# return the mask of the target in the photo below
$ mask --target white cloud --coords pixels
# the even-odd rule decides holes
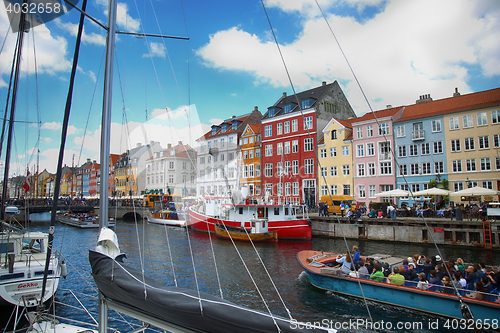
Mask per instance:
[[[143,57],[160,57],[165,58],[166,56],[166,50],[165,46],[161,43],[150,42],[149,45],[149,53],[147,53],[143,54]]]
[[[88,44],[93,44],[103,46],[105,46],[106,41],[106,37],[104,35],[100,35],[95,33],[87,34],[85,31],[85,27],[82,34],[82,42]],[[67,31],[73,36],[77,36],[78,30],[78,24],[73,24],[69,22],[62,22],[59,18],[55,20],[55,22],[58,27]]]
[[[117,25],[120,29],[124,29],[125,31],[129,31],[138,32],[140,29],[140,21],[133,18],[129,15],[128,10],[128,5],[125,3],[117,3],[117,17],[116,19]],[[108,9],[108,2],[103,0],[96,0],[96,4],[104,8],[104,12],[107,17]]]
[[[419,1],[397,1],[387,3],[385,9],[371,19],[360,23],[350,17],[327,13],[328,20],[368,98],[377,101],[371,104],[374,109],[382,109],[388,104],[396,105],[413,103],[419,95],[429,93],[435,99],[451,96],[456,86],[463,93],[470,92],[468,66],[478,65],[486,76],[500,74],[500,11],[494,4],[469,0],[447,0],[439,1],[423,0]],[[293,42],[280,46],[294,85],[298,91],[320,85],[322,81],[339,80],[351,104],[359,115],[366,112],[368,108],[336,43],[318,9],[310,8],[301,0],[292,1],[270,0],[266,2],[287,12],[309,9],[302,22],[302,30]],[[229,71],[244,71],[253,74],[255,84],[270,84],[276,87],[289,87],[289,82],[274,42],[264,40],[237,27],[213,33],[208,44],[197,50],[197,54],[204,62],[206,66]],[[368,1],[350,1],[351,5],[361,6],[377,4],[378,0]],[[326,8],[335,3],[323,1]]]
[[[53,121],[55,122],[47,122],[42,124],[41,129],[42,129],[61,132],[60,131],[62,130],[62,123]],[[70,135],[78,133],[79,131],[75,126],[71,125],[69,125],[67,131],[67,135]]]
[[[223,122],[224,120],[225,119],[213,118],[208,121],[210,122],[208,123],[217,125]]]
[[[79,66],[77,66],[77,70],[81,73],[88,76],[94,83],[97,81],[97,78],[94,72],[90,70],[87,72],[86,72]]]

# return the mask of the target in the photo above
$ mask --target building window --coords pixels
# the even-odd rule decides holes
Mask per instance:
[[[291,194],[291,184],[292,183],[288,182],[286,183],[285,184],[285,196],[290,196]]]
[[[452,169],[454,173],[458,172],[462,172],[462,165],[461,160],[453,160],[452,163]]]
[[[425,162],[427,163],[422,163],[422,174],[430,174],[431,172],[431,166],[430,162]]]
[[[173,175],[169,175],[169,184],[173,184],[174,182],[174,176]]]
[[[439,119],[435,120],[432,120],[432,132],[440,132],[442,131],[441,126],[441,120]]]
[[[285,167],[284,171],[286,175],[290,175],[291,171],[291,161],[285,161]]]
[[[404,176],[407,175],[407,165],[405,164],[403,165],[399,165],[399,172],[400,176]]]
[[[174,170],[174,163],[175,162],[171,161],[169,163],[169,170]]]
[[[405,126],[403,125],[396,127],[397,137],[405,137]]]
[[[475,149],[474,144],[474,139],[473,137],[469,137],[464,139],[465,150],[473,150]]]
[[[495,158],[496,164],[496,170],[500,170],[500,156],[498,156]]]
[[[255,177],[260,177],[260,172],[261,168],[260,164],[256,164],[255,167]]]
[[[255,156],[256,158],[260,157],[260,148],[256,149],[255,150]]]
[[[265,166],[265,177],[272,177],[273,173],[273,164],[271,163],[266,163]]]
[[[336,157],[337,155],[337,148],[335,147],[331,147],[330,150],[330,157]]]
[[[369,185],[369,198],[375,198],[376,190],[376,185]]]
[[[328,194],[328,189],[327,185],[321,185],[321,196],[329,195]]]
[[[326,149],[320,149],[320,158],[325,158],[327,157],[327,153]]]
[[[458,116],[456,117],[451,117],[449,118],[449,122],[450,130],[460,129],[459,124]]]
[[[337,176],[337,166],[330,166],[330,176],[332,177]]]
[[[297,182],[293,182],[293,194],[291,195],[296,196],[300,195],[299,194],[299,183]]]
[[[442,141],[436,141],[433,143],[434,147],[434,154],[439,154],[443,153]]]
[[[421,155],[430,155],[430,143],[428,142],[426,143],[422,143],[421,146]]]
[[[252,148],[251,150],[248,151],[248,157],[249,159],[253,159],[254,152]],[[222,153],[221,157],[221,161],[224,161],[224,156]]]
[[[472,115],[470,114],[468,115],[463,115],[462,118],[463,128],[469,128],[473,127]]]
[[[418,154],[418,148],[417,144],[412,144],[410,145],[409,146],[409,156],[417,156]]]
[[[265,128],[265,137],[269,137],[272,136],[272,125],[266,125]]]
[[[271,183],[266,183],[265,185],[265,189],[266,193],[270,193],[268,194],[273,195],[273,184]]]
[[[282,123],[277,123],[277,135],[281,135],[282,133],[283,127]]]
[[[403,146],[399,146],[398,149],[398,157],[404,157],[408,156],[406,154],[406,147],[404,144]]]
[[[420,191],[420,184],[411,184],[412,192],[415,192]]]
[[[363,134],[362,127],[357,127],[356,131],[357,135],[357,139],[361,139],[363,138]]]
[[[305,174],[313,174],[314,172],[314,159],[305,159],[304,162],[304,170]]]
[[[358,177],[364,177],[365,175],[365,164],[358,164],[357,167]]]
[[[249,177],[252,178],[254,177],[254,166],[255,165],[251,164],[249,166]]]
[[[313,151],[314,149],[313,139],[311,138],[307,138],[305,139],[304,140],[304,150],[305,152],[309,151]]]
[[[246,151],[243,151],[243,159],[247,159],[248,157],[248,151],[244,150]]]
[[[461,182],[454,182],[453,187],[454,185],[454,189],[455,193],[457,191],[463,190],[463,183]]]
[[[357,148],[357,157],[364,157],[364,145],[362,144],[360,144],[356,146]]]
[[[265,156],[268,157],[273,155],[273,148],[272,144],[270,145],[266,145],[265,148]]]
[[[374,156],[375,154],[375,152],[374,143],[367,143],[367,156]]]
[[[389,131],[389,124],[387,123],[383,123],[379,125],[379,135],[386,135],[390,134]]]
[[[244,165],[243,168],[243,178],[248,178],[248,165]]]
[[[344,184],[343,187],[343,195],[350,195],[350,184]]]
[[[494,134],[493,137],[494,144],[494,148],[499,148],[500,146],[500,134]]]
[[[366,130],[367,128],[367,137],[373,137],[373,125],[367,125]]]
[[[461,147],[460,149],[460,140],[458,139],[453,139],[455,140],[451,140],[451,151],[453,152],[460,151]]]
[[[326,177],[328,174],[328,167],[321,167],[321,177]]]
[[[298,160],[293,160],[292,163],[292,174],[294,175],[298,175],[299,171],[299,165]]]
[[[483,181],[482,183],[482,187],[484,188],[493,189],[493,182],[491,181]]]
[[[343,175],[345,176],[350,175],[350,165],[343,165],[342,167],[343,171]]]
[[[376,170],[375,163],[371,162],[373,163],[368,163],[368,174],[369,176],[373,176],[376,175]]]
[[[332,130],[331,133],[331,140],[333,140],[337,139],[337,130]]]
[[[344,156],[348,156],[349,154],[349,146],[342,146],[342,155]]]
[[[435,165],[435,173],[438,174],[443,174],[444,172],[444,163],[443,161],[439,161],[434,163]]]
[[[392,162],[381,162],[380,165],[380,174],[383,175],[388,175],[392,174]]]
[[[282,142],[278,142],[277,145],[277,155],[282,155],[283,153],[283,144]]]
[[[415,175],[419,174],[419,165],[417,163],[414,163],[410,164],[410,173],[411,175]]]
[[[297,119],[293,119],[292,122],[292,132],[294,132],[298,131],[298,121]]]
[[[331,195],[336,195],[338,194],[337,185],[331,185],[330,188]]]
[[[365,186],[366,185],[359,185],[358,188],[358,194],[359,198],[364,198],[366,197]]]
[[[284,124],[284,133],[286,134],[290,132],[290,121],[285,121]]]
[[[491,112],[492,120],[492,124],[496,124],[500,123],[500,110],[495,110]]]
[[[478,140],[479,144],[479,149],[488,149],[489,147],[489,136],[479,136]]]
[[[489,157],[487,158],[482,158],[480,159],[480,163],[481,171],[487,171],[491,170],[491,161]]]
[[[297,153],[298,151],[298,140],[293,140],[292,143],[292,153]]]
[[[486,112],[482,112],[477,114],[477,126],[484,126],[488,124],[487,121],[487,114]]]
[[[309,117],[304,117],[304,121],[303,122],[304,126],[304,130],[312,130],[313,128],[313,116],[307,116]]]
[[[466,170],[467,172],[472,171],[476,171],[476,160],[474,159],[466,159]]]

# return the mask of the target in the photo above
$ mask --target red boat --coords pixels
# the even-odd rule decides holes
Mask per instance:
[[[297,205],[287,204],[285,200],[278,200],[275,204],[273,200],[250,200],[246,199],[243,203],[237,204],[232,204],[231,198],[219,197],[207,197],[203,200],[189,208],[190,225],[194,231],[215,233],[215,223],[224,224],[229,226],[250,229],[251,227],[251,219],[267,219],[269,232],[277,231],[279,239],[311,239],[312,233],[306,207],[301,205]]]

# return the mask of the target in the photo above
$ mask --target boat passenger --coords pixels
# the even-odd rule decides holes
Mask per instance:
[[[423,270],[423,268],[425,257],[424,257],[420,255],[414,255],[419,257],[416,258],[416,269],[418,273],[421,273]]]
[[[491,281],[492,284],[496,286],[499,286],[500,284],[500,271],[498,266],[494,266],[493,268],[492,266],[490,273],[487,275]]]
[[[370,278],[370,275],[368,269],[369,262],[370,261],[366,260],[365,264],[360,267],[358,271],[359,277],[359,278],[368,279]]]
[[[373,271],[370,275],[370,279],[377,282],[381,282],[385,281],[385,276],[383,273],[381,265],[378,263],[377,262],[374,266]]]
[[[372,258],[367,258],[365,262],[365,266],[367,269],[369,274],[372,274],[374,267],[374,263]]]
[[[408,263],[409,265],[408,259],[403,259],[402,264],[402,266],[405,270],[405,272],[408,272]]]
[[[401,266],[397,267],[394,267],[393,269],[393,273],[391,273],[388,277],[388,281],[390,284],[402,286],[405,282],[405,277],[401,274],[406,272],[405,268]]]
[[[427,278],[429,278],[430,271],[432,270],[431,260],[429,258],[425,258],[424,260],[423,271],[426,275]]]
[[[436,270],[431,270],[429,274],[430,274],[430,276],[429,283],[434,285],[435,284],[440,284],[441,279],[437,274]]]
[[[353,254],[352,262],[354,266],[356,269],[359,268],[358,262],[360,261],[360,253],[357,246],[353,246],[352,250]]]
[[[435,266],[436,276],[438,276],[440,280],[445,276],[447,275],[446,270],[443,269],[442,265],[437,265]]]
[[[464,276],[465,267],[464,262],[462,258],[458,258],[457,261],[457,265],[458,269],[462,274]]]
[[[477,281],[475,284],[475,287],[476,291],[466,296],[479,300],[483,300],[484,299],[486,295],[485,296],[486,291],[482,282],[481,281]]]
[[[423,290],[427,290],[429,286],[426,278],[426,274],[424,273],[420,273],[418,276],[419,281],[417,285],[417,288]]]
[[[485,289],[487,293],[491,293],[495,288],[496,290],[496,285],[493,285],[490,280],[488,276],[490,275],[483,275],[481,278],[481,282],[482,282]]]
[[[406,272],[405,279],[411,281],[417,280],[418,276],[414,265],[410,264],[408,266],[408,272]]]
[[[471,290],[473,289],[474,283],[478,276],[474,269],[475,268],[471,265],[472,266],[468,266],[466,273],[467,272],[465,279],[467,284],[468,289]]]
[[[350,255],[349,254],[345,254],[347,255],[341,257],[340,254],[337,258],[336,261],[338,264],[342,264],[341,271],[347,274],[351,273],[350,272],[352,267],[352,260]]]
[[[444,276],[442,280],[444,287],[441,291],[443,293],[450,294],[454,294],[455,292],[454,288],[452,288],[451,281],[449,277],[448,276]]]

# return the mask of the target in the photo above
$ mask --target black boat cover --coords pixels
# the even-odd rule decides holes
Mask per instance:
[[[327,332],[326,329],[315,328],[305,329],[297,323],[286,319],[246,308],[207,293],[201,293],[199,298],[197,291],[175,287],[166,286],[151,278],[143,276],[141,271],[127,266],[101,253],[90,250],[89,257],[94,279],[99,289],[104,296],[114,301],[131,306],[160,320],[200,332],[228,333],[243,332],[247,333],[256,332],[278,332],[277,324],[282,332]],[[203,310],[200,309],[200,298]]]

